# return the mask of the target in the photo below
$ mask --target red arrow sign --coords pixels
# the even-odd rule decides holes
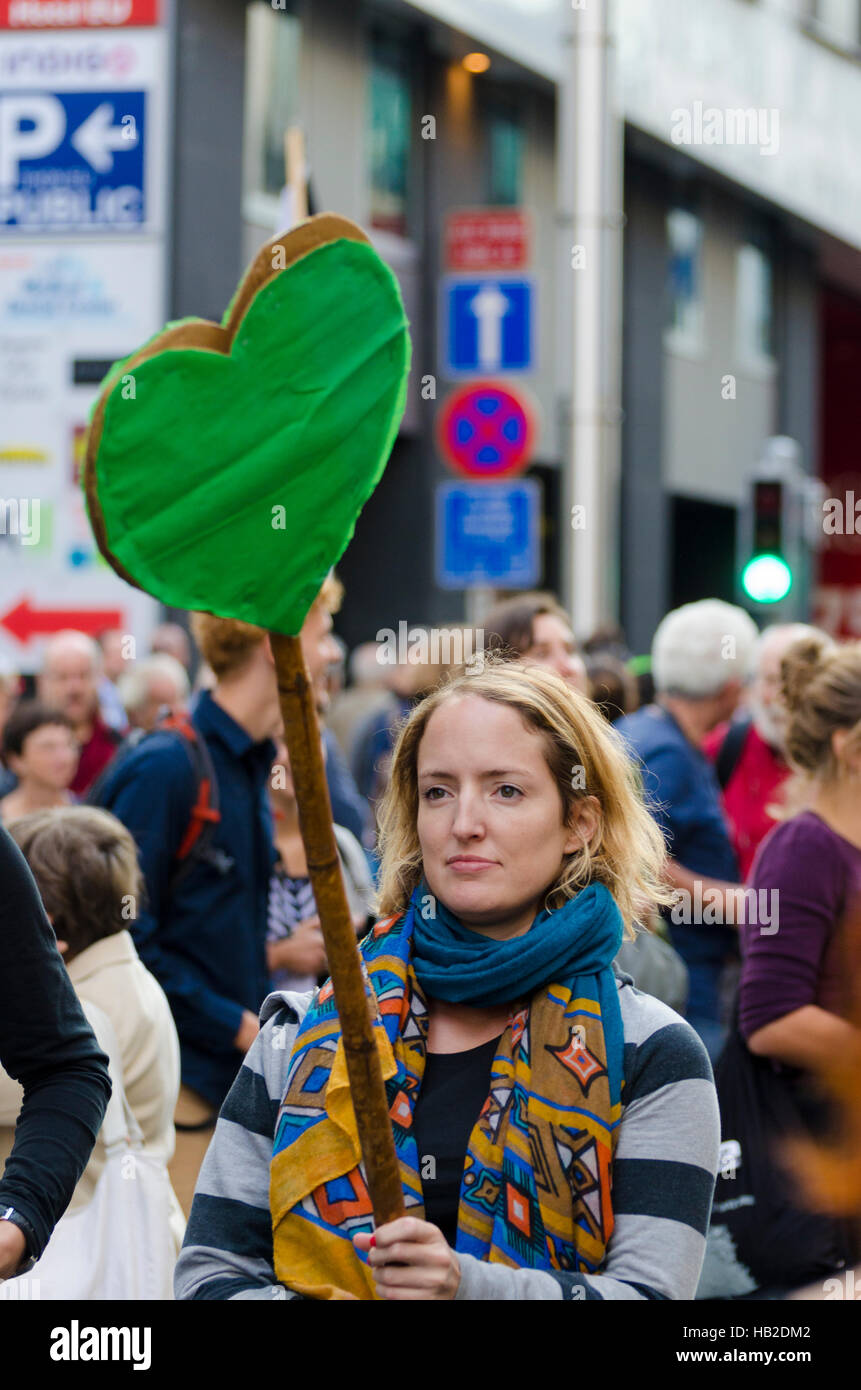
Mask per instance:
[[[106,629],[117,628],[123,625],[123,611],[115,609],[37,609],[32,606],[29,597],[25,597],[13,608],[0,618],[0,624],[24,646],[33,638],[68,629],[74,629],[94,637]]]

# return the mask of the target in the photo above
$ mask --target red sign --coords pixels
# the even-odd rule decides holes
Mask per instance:
[[[531,460],[536,432],[534,411],[523,396],[494,381],[484,381],[459,388],[448,397],[437,418],[437,436],[440,449],[452,470],[472,479],[493,481],[521,473]]]
[[[0,617],[0,625],[24,646],[33,638],[44,636],[67,629],[74,629],[95,637],[104,630],[123,627],[123,612],[118,609],[64,609],[35,609],[26,597]]]
[[[0,0],[0,29],[23,31],[111,28],[157,25],[160,20],[160,0]]]
[[[517,208],[488,208],[453,212],[446,219],[445,239],[447,268],[456,271],[512,270],[526,267],[531,259],[529,215]]]

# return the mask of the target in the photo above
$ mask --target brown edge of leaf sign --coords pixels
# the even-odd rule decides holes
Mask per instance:
[[[287,270],[300,259],[327,244],[343,238],[369,244],[369,238],[356,223],[335,214],[320,213],[264,244],[243,277],[226,324],[220,325],[204,319],[193,319],[164,330],[126,360],[122,377],[115,376],[103,389],[96,404],[87,437],[84,467],[84,485],[92,529],[100,552],[118,575],[137,589],[142,587],[113,554],[109,548],[105,521],[99,501],[96,465],[100,446],[107,401],[123,379],[144,361],[168,351],[194,349],[228,355],[236,332],[257,294],[273,279]],[[274,266],[275,252],[280,248],[283,253],[283,265]]]

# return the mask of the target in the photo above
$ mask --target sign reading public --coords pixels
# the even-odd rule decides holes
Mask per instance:
[[[492,481],[521,472],[531,460],[536,434],[535,412],[524,396],[497,382],[485,381],[462,387],[451,393],[444,403],[437,417],[437,436],[439,448],[449,466],[455,471],[467,477]]]
[[[541,492],[538,481],[532,479],[513,484],[474,485],[462,484],[442,484],[437,486],[436,529],[436,577],[441,588],[451,589],[489,586],[497,588],[534,588],[541,582],[540,534]]]
[[[54,93],[14,92],[0,95],[0,225],[38,230],[61,227],[80,229],[95,227],[127,228],[145,221],[144,151],[146,122],[146,95],[143,91]]]
[[[0,31],[0,236],[9,239],[128,234],[135,237],[164,232],[168,151],[166,80],[167,33],[153,26],[120,32],[96,29],[23,34]]]
[[[444,359],[446,374],[453,375],[481,372],[524,372],[534,368],[533,333],[533,282],[527,279],[509,279],[500,277],[466,278],[449,277],[442,282],[442,334],[445,347]]]
[[[490,208],[458,209],[447,216],[445,224],[445,245],[446,265],[449,270],[469,272],[518,270],[528,267],[531,254],[531,232],[528,215],[520,208]]]
[[[42,30],[152,26],[158,24],[160,0],[0,0],[0,29],[21,30]]]

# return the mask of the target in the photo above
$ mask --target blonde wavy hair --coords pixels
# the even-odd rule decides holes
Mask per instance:
[[[598,824],[589,844],[564,858],[557,876],[545,892],[545,908],[553,911],[592,882],[602,882],[612,893],[622,913],[627,936],[634,936],[633,924],[658,905],[674,900],[664,876],[666,849],[662,835],[644,803],[639,774],[621,739],[591,702],[550,671],[534,665],[493,659],[484,653],[484,670],[454,673],[410,712],[400,729],[393,752],[389,785],[378,807],[380,863],[378,909],[382,917],[404,911],[423,871],[417,824],[419,802],[417,768],[419,748],[430,718],[441,705],[457,696],[471,695],[510,707],[518,713],[526,726],[542,735],[545,759],[560,793],[563,820],[567,825],[577,801],[596,796],[600,809]]]

